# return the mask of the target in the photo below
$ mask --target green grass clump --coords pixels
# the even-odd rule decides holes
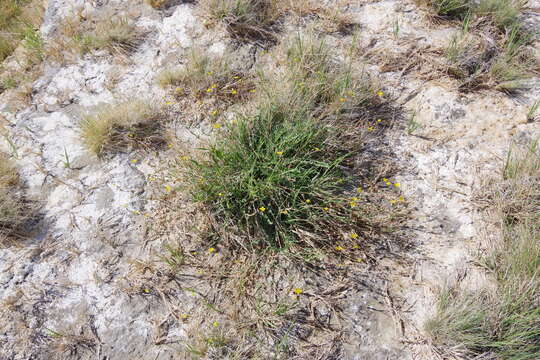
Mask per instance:
[[[515,360],[536,360],[540,351],[540,156],[536,143],[528,150],[515,154],[511,153],[504,170],[503,179],[491,184],[488,194],[499,214],[502,228],[502,239],[483,260],[487,268],[490,269],[497,286],[496,290],[481,290],[481,294],[462,291],[455,289],[444,292],[439,300],[437,315],[425,325],[433,339],[434,343],[449,352],[470,359],[490,355],[495,358]]]
[[[132,147],[154,147],[163,145],[165,141],[162,132],[162,115],[157,108],[148,102],[139,100],[136,100],[112,105],[106,105],[98,111],[94,113],[86,115],[81,122],[81,138],[83,143],[89,151],[99,156],[106,152],[112,152],[125,151]]]
[[[332,60],[328,46],[312,37],[300,37],[289,43],[285,68],[281,75],[273,74],[261,81],[261,92],[254,111],[237,115],[229,126],[214,125],[218,134],[205,150],[202,157],[182,161],[183,179],[188,179],[188,186],[194,199],[206,205],[224,226],[235,226],[247,233],[251,242],[245,246],[269,246],[273,248],[285,248],[302,239],[301,233],[312,233],[311,243],[324,244],[356,231],[362,222],[354,201],[347,201],[344,187],[349,177],[347,171],[351,169],[351,158],[362,143],[362,127],[355,124],[375,94],[368,85],[355,81],[349,68]]]
[[[335,130],[301,112],[293,114],[278,105],[272,104],[265,108],[261,108],[255,116],[238,119],[238,124],[230,128],[225,135],[210,146],[207,151],[208,159],[192,162],[193,176],[201,181],[194,189],[194,200],[209,204],[217,215],[242,225],[254,235],[260,229],[266,236],[266,240],[273,246],[281,247],[294,239],[294,230],[323,231],[328,226],[347,223],[348,215],[344,203],[335,193],[339,191],[339,184],[346,175],[341,168],[348,156],[346,150],[331,147],[329,139],[338,135]],[[330,207],[331,211],[323,210]]]

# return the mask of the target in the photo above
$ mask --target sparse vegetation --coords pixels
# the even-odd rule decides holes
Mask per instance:
[[[196,98],[200,98],[205,96],[218,97],[222,99],[227,98],[243,98],[248,95],[249,91],[253,89],[252,83],[246,78],[246,74],[241,70],[233,68],[230,54],[226,53],[220,56],[212,56],[199,49],[192,49],[187,63],[182,67],[166,69],[159,74],[157,80],[161,87],[174,86],[175,95],[179,97],[190,95]]]
[[[500,219],[502,238],[482,260],[496,283],[496,289],[486,288],[474,293],[454,287],[443,292],[439,300],[437,315],[425,325],[434,342],[443,351],[469,359],[490,355],[502,359],[520,360],[537,359],[540,352],[540,193],[540,156],[536,142],[528,149],[510,154],[503,172],[503,178],[489,183],[486,195]]]
[[[2,61],[12,53],[21,41],[26,48],[29,56],[36,57],[40,60],[43,52],[43,41],[38,29],[36,27],[41,21],[41,13],[42,7],[38,1],[24,0],[20,1],[14,0],[5,0],[0,3],[0,62]]]
[[[148,102],[140,100],[135,100],[117,104],[104,106],[96,112],[85,116],[81,123],[81,137],[84,144],[91,152],[97,155],[101,155],[106,152],[126,151],[131,147],[158,147],[164,145],[165,141],[162,132],[162,121],[164,116],[156,107]]]
[[[524,87],[524,81],[531,72],[538,71],[533,54],[527,48],[528,37],[520,33],[519,27],[515,26],[502,36],[498,36],[496,41],[485,37],[479,38],[469,31],[469,22],[466,18],[462,32],[453,37],[445,53],[449,65],[448,72],[455,77],[461,80],[461,89],[472,90],[479,88],[492,87],[506,91],[513,91]],[[497,32],[489,32],[493,35]]]
[[[526,79],[539,70],[538,63],[531,50],[526,47],[532,41],[532,34],[527,33],[519,17],[526,2],[519,0],[483,0],[479,1],[463,0],[434,0],[430,2],[439,16],[463,21],[463,29],[461,33],[453,38],[445,52],[449,63],[448,72],[461,80],[461,90],[472,90],[480,88],[493,88],[508,92],[524,89]],[[481,30],[482,36],[476,35]]]

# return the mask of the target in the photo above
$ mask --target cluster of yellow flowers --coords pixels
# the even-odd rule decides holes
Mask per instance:
[[[211,87],[210,87],[205,91],[208,93],[210,93],[215,92],[213,91],[217,89],[217,84],[212,84]]]
[[[390,179],[384,178],[382,180],[387,186],[391,186],[392,184],[392,182],[388,180]],[[393,186],[397,188],[398,188],[402,185],[398,182],[394,183],[393,182]]]

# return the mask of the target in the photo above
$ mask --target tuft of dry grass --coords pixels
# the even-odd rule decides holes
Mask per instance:
[[[82,141],[89,151],[99,156],[107,152],[113,152],[124,151],[134,147],[159,147],[165,144],[165,140],[162,131],[162,122],[165,116],[157,107],[146,101],[136,100],[110,105],[105,105],[96,112],[86,115],[81,122],[81,135]]]
[[[103,18],[99,18],[92,21],[84,19],[80,16],[73,16],[66,20],[59,28],[59,33],[55,40],[50,43],[47,49],[47,55],[53,58],[59,59],[63,59],[65,51],[72,52],[82,55],[98,50],[106,50],[113,54],[127,54],[136,50],[143,37],[143,33],[127,18],[123,17]]]
[[[22,199],[17,194],[17,187],[19,180],[17,172],[12,161],[7,155],[0,153],[0,236],[2,237],[8,235],[19,227],[26,218],[25,211],[25,207]]]
[[[276,24],[280,14],[279,9],[275,0],[202,0],[200,3],[204,11],[211,22],[223,22],[231,35],[236,38],[241,40],[258,41],[268,41],[275,42],[276,38],[274,34]]]
[[[183,1],[181,0],[144,0],[144,2],[153,8],[157,10],[162,10],[167,9],[173,6],[177,5]],[[193,1],[192,0],[184,1],[185,2]]]

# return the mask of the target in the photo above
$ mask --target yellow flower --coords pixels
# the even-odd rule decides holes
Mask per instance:
[[[354,232],[353,231],[350,235],[350,236],[352,239],[356,239],[358,238],[358,234]]]
[[[335,246],[335,250],[338,251],[342,251],[345,249],[343,247],[338,245],[339,246]]]
[[[369,128],[368,126],[368,131],[371,131],[369,132],[374,131],[374,127],[370,126]]]
[[[252,93],[255,93],[256,91],[257,90],[253,89],[249,91]]]
[[[356,207],[357,203],[356,205],[356,202],[352,201],[349,203],[351,207],[352,208]]]
[[[169,149],[173,147],[173,145],[171,144],[169,144],[167,145]]]
[[[231,92],[232,95],[236,95],[237,94],[237,90],[235,89],[234,88]]]
[[[385,184],[389,186],[391,185],[391,182],[387,181]]]
[[[133,159],[132,158],[131,163],[136,164],[138,161],[138,159]]]
[[[211,115],[213,116],[217,116],[219,112],[217,111],[219,110],[216,110],[212,111]]]
[[[382,119],[377,119],[377,123],[383,122],[382,121]]]
[[[165,104],[168,106],[171,106],[173,103],[171,101],[167,101]]]
[[[189,157],[185,155],[183,156],[181,156],[180,159],[184,161],[190,160],[189,159]]]
[[[177,87],[175,91],[177,92],[175,93],[181,93],[185,90],[181,89],[183,88]]]
[[[393,199],[389,201],[391,202],[389,203],[393,204],[397,203],[397,200]]]
[[[219,322],[215,321],[212,323],[213,327],[218,327],[219,326]]]
[[[353,249],[358,249],[361,247],[359,245],[355,244],[354,246],[353,244]]]
[[[188,315],[184,313],[185,314],[181,314],[180,317],[181,319],[186,320],[188,317]]]
[[[276,151],[276,154],[281,156],[282,154],[283,156],[283,152],[281,151]]]
[[[352,200],[354,202],[358,201],[358,198],[354,197],[350,200]]]
[[[385,94],[384,93],[382,90],[379,90],[377,93],[378,96],[381,97]]]
[[[210,75],[213,75],[213,71],[210,71],[206,74]]]
[[[338,100],[343,103],[344,101],[345,103],[346,99],[342,97]]]
[[[318,151],[320,151],[320,148],[317,147],[316,146],[313,150],[317,152]]]
[[[329,208],[328,207],[324,207],[323,210],[325,211],[329,211]]]
[[[266,210],[267,209],[263,206],[262,205],[259,209],[260,212],[265,212]]]
[[[218,196],[221,197],[225,194],[222,193],[218,193]]]
[[[303,293],[303,290],[299,288],[296,288],[293,290],[296,295],[299,295]]]
[[[167,192],[171,192],[172,191],[172,187],[169,185],[165,185],[165,189]]]
[[[394,187],[400,187],[400,183],[398,182],[399,183],[394,183]]]
[[[346,93],[350,96],[353,96],[354,94],[354,92],[353,91],[349,91]]]
[[[235,76],[232,78],[236,79],[240,79],[240,77],[239,76]]]
[[[146,293],[150,293],[150,290],[148,288],[144,288],[143,291]]]
[[[215,248],[211,247],[208,249],[208,250],[209,253],[213,253],[217,250]]]
[[[388,182],[388,179],[386,178],[381,179],[385,182]]]
[[[363,191],[364,190],[360,187],[358,188],[357,189],[357,193],[362,193]]]
[[[283,210],[282,209],[281,214],[287,215],[288,213],[288,211],[287,210]]]
[[[221,124],[217,123],[215,123],[214,125],[213,123],[213,128],[218,129],[222,128],[221,127]]]
[[[305,202],[309,204],[310,202],[311,204],[311,200],[310,199],[306,199]]]
[[[399,199],[399,200],[403,202],[404,200],[405,202],[405,200],[404,196],[400,196]]]
[[[208,93],[212,93],[213,91],[213,89],[211,88],[209,88],[205,91]]]

